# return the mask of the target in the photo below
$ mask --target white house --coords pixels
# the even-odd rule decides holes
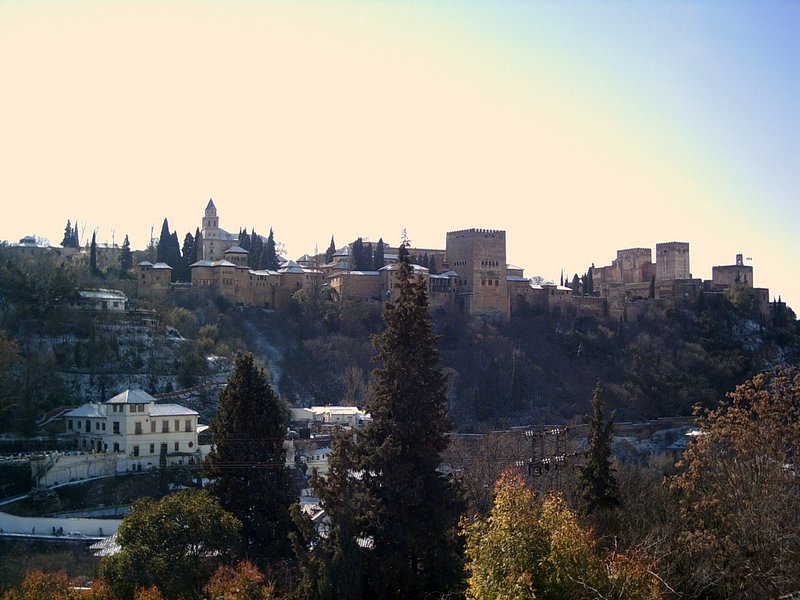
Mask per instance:
[[[136,469],[158,466],[161,455],[165,456],[168,464],[195,464],[202,460],[198,439],[198,412],[177,404],[159,404],[154,397],[140,389],[125,391],[102,403],[89,403],[63,413],[66,434],[75,436],[78,448],[84,451],[103,454],[120,454],[128,458],[128,467]]]

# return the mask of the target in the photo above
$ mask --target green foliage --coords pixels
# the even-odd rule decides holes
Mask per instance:
[[[219,565],[232,563],[235,558],[241,524],[234,516],[223,510],[216,499],[207,492],[190,490],[174,493],[157,502],[150,499],[141,499],[134,502],[118,531],[118,541],[121,548],[118,553],[102,559],[99,569],[100,575],[111,587],[116,598],[121,600],[134,598],[135,591],[155,585],[168,600],[181,597],[185,600],[200,598],[203,587]]]
[[[611,464],[611,445],[613,433],[613,418],[605,419],[604,412],[604,404],[599,383],[594,390],[592,401],[592,414],[589,425],[589,440],[586,463],[579,468],[578,483],[578,488],[586,511],[591,514],[597,510],[612,509],[619,505],[619,497],[618,488]]]
[[[757,375],[740,386],[715,408],[697,411],[700,431],[685,453],[681,464],[686,469],[672,480],[672,487],[679,495],[684,532],[681,538],[688,552],[684,567],[689,589],[708,598],[767,598],[796,591],[800,577],[800,499],[796,472],[797,450],[800,439],[800,372],[795,368],[777,368]]]
[[[246,555],[259,564],[269,564],[285,559],[290,551],[288,537],[290,521],[289,509],[294,499],[290,477],[285,465],[285,452],[283,445],[286,432],[285,408],[269,384],[264,369],[256,366],[252,354],[241,354],[236,357],[234,371],[220,397],[220,406],[212,425],[214,433],[214,448],[207,459],[207,472],[212,481],[210,488],[223,507],[241,519]]]

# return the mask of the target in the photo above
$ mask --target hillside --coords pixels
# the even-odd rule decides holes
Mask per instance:
[[[267,367],[281,395],[293,404],[364,404],[375,354],[369,338],[383,327],[379,305],[310,301],[300,293],[283,313],[232,305],[220,298],[182,297],[154,302],[137,301],[130,279],[88,279],[81,269],[54,263],[35,263],[17,269],[5,260],[0,271],[0,361],[4,403],[10,417],[3,420],[3,430],[33,432],[36,419],[52,408],[101,400],[127,387],[141,387],[156,395],[211,382],[224,382],[236,351],[252,351]],[[517,310],[508,323],[468,319],[454,309],[434,311],[435,328],[440,337],[441,364],[449,378],[449,414],[457,430],[473,431],[519,424],[560,423],[581,418],[587,412],[592,388],[601,381],[607,404],[622,421],[690,414],[695,403],[709,406],[755,372],[774,362],[797,364],[800,356],[800,337],[794,313],[786,307],[766,320],[722,295],[714,302],[702,302],[680,310],[649,306],[636,321],[623,323],[588,317],[570,318],[533,309]],[[127,291],[132,310],[118,316],[66,309],[64,300],[79,287],[108,287]],[[203,421],[213,416],[217,385],[183,394],[181,401],[200,408]]]

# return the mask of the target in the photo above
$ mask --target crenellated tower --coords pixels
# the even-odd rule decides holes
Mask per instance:
[[[446,255],[450,268],[458,274],[456,286],[456,296],[469,313],[495,318],[508,319],[510,312],[507,278],[506,232],[501,230],[477,229],[467,229],[446,233]]]

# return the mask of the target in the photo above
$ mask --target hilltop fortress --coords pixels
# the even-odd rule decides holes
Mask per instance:
[[[569,282],[534,284],[524,276],[523,268],[508,264],[506,256],[506,232],[501,230],[465,229],[446,233],[445,249],[408,249],[412,256],[426,256],[439,267],[436,271],[414,264],[415,273],[426,281],[432,307],[458,307],[466,313],[492,319],[506,320],[514,311],[528,307],[571,315],[585,315],[626,320],[634,318],[652,305],[687,305],[702,297],[719,295],[735,285],[748,290],[758,311],[767,316],[769,310],[769,289],[753,287],[753,268],[744,264],[741,253],[733,264],[713,267],[711,280],[693,279],[690,269],[689,243],[676,241],[656,244],[656,261],[649,248],[620,249],[610,265],[590,268],[582,283],[570,287]],[[209,199],[201,221],[202,258],[191,266],[191,286],[171,283],[171,267],[163,263],[140,262],[137,266],[138,293],[143,298],[171,293],[200,293],[223,297],[233,303],[283,311],[296,293],[313,294],[327,301],[373,304],[378,307],[391,297],[396,285],[398,248],[384,247],[384,265],[372,271],[351,269],[353,244],[341,247],[327,263],[324,254],[302,256],[295,260],[283,260],[277,270],[253,269],[248,266],[248,251],[238,246],[238,237],[220,228],[216,205]]]

